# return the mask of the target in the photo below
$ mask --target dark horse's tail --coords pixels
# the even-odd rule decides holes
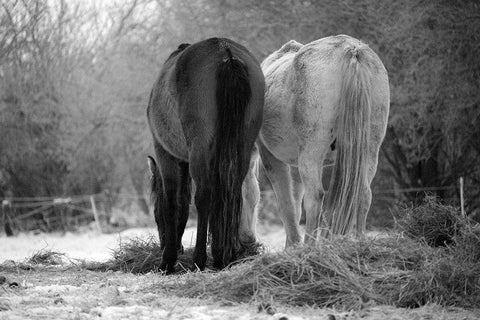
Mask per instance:
[[[227,57],[218,66],[216,77],[217,82],[216,93],[216,100],[218,110],[214,148],[214,153],[211,164],[213,178],[212,185],[215,191],[212,198],[212,209],[210,213],[210,230],[212,237],[212,252],[215,268],[222,268],[235,259],[235,254],[239,241],[238,233],[242,209],[242,194],[241,190],[245,169],[248,164],[245,155],[246,151],[244,142],[245,122],[245,114],[251,98],[251,90],[247,66],[239,58],[233,57],[231,49],[225,48]]]

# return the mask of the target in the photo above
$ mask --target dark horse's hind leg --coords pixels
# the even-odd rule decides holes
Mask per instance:
[[[193,258],[193,264],[192,269],[195,270],[197,269],[204,270],[206,264],[207,256],[206,247],[209,215],[210,203],[212,199],[211,196],[211,189],[209,186],[207,176],[209,174],[207,169],[206,162],[199,159],[191,159],[190,163],[191,169],[191,175],[196,184],[195,199],[195,205],[197,209],[198,216],[197,223],[197,230],[196,243]]]
[[[179,209],[179,213],[177,217],[177,250],[179,254],[183,254],[184,250],[182,244],[182,238],[189,215],[189,207],[191,200],[191,179],[189,173],[189,167],[187,162],[180,162],[180,184],[177,196],[178,201],[177,205]],[[164,214],[167,214],[169,210],[165,201],[165,194],[163,188],[163,183],[159,168],[153,158],[149,157],[149,164],[152,175],[152,191],[154,194],[154,216],[158,231],[160,243],[160,247],[163,251],[166,243],[165,236],[165,227]]]
[[[160,144],[156,143],[155,150],[162,182],[162,188],[163,194],[159,196],[163,199],[157,203],[161,206],[158,212],[160,216],[158,220],[163,223],[163,228],[164,248],[160,268],[168,273],[174,272],[177,258],[177,239],[178,235],[177,230],[177,224],[180,211],[177,195],[179,193],[181,181],[181,171],[179,161],[164,150]],[[162,224],[158,226],[160,233]]]
[[[163,250],[165,247],[165,231],[163,215],[166,209],[166,205],[164,202],[164,195],[162,178],[158,167],[155,160],[149,156],[148,161],[149,167],[152,175],[151,180],[152,178],[151,185],[152,199],[154,202],[154,216],[159,236],[160,248]]]
[[[191,180],[189,170],[189,166],[187,162],[180,162],[180,185],[178,197],[177,196],[178,202],[179,212],[177,224],[177,250],[179,254],[184,252],[182,243],[182,239],[186,225],[189,215],[189,206],[191,202]]]

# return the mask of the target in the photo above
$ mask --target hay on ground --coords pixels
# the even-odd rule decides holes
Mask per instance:
[[[346,237],[338,237],[333,240],[322,240],[314,246],[303,246],[277,253],[267,253],[245,260],[219,272],[191,272],[187,270],[191,264],[192,248],[179,257],[178,270],[184,273],[180,276],[164,278],[163,285],[159,289],[179,296],[196,297],[210,297],[223,300],[242,302],[252,301],[296,305],[305,305],[343,309],[359,309],[366,303],[388,304],[403,307],[416,307],[431,303],[464,307],[480,307],[480,227],[472,225],[456,216],[451,208],[428,202],[423,207],[407,214],[412,217],[404,234],[396,234],[376,239],[353,239]],[[120,270],[137,273],[157,271],[161,258],[161,251],[156,241],[151,238],[146,240],[136,239],[122,244],[113,254],[113,259],[103,265],[103,270]],[[436,216],[440,221],[428,222]]]
[[[422,242],[398,235],[386,238],[355,240],[345,238],[332,241],[324,240],[316,247],[305,246],[279,253],[262,255],[253,260],[216,274],[189,274],[183,285],[177,285],[169,290],[175,294],[182,296],[206,296],[242,302],[257,301],[274,301],[281,304],[332,307],[339,309],[359,309],[367,302],[393,305],[401,307],[417,307],[430,303],[436,303],[466,307],[480,307],[480,266],[479,261],[460,260],[452,247],[433,248]]]
[[[423,204],[417,207],[405,210],[403,219],[399,220],[399,227],[407,236],[424,241],[429,245],[434,247],[450,245],[454,242],[454,238],[460,233],[467,223],[466,219],[461,216],[459,210],[451,206],[444,205],[438,202],[435,197],[427,196]]]
[[[35,265],[60,265],[64,264],[67,259],[65,254],[63,253],[45,249],[43,249],[34,253],[30,258],[26,259],[26,264]]]

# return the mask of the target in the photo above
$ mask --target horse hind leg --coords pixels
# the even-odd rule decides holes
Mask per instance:
[[[248,171],[242,186],[242,195],[243,199],[242,214],[240,225],[239,236],[241,248],[240,251],[245,252],[246,255],[257,252],[256,229],[256,224],[258,213],[258,207],[260,200],[260,192],[258,180],[257,178],[259,162],[259,155],[258,150],[255,146],[254,149]]]
[[[207,239],[210,204],[212,200],[212,192],[211,187],[208,182],[207,160],[197,155],[196,152],[193,152],[190,160],[190,173],[196,187],[194,200],[198,215],[197,220],[197,227],[196,242],[193,257],[193,261],[192,270],[198,270],[196,269],[204,270],[206,265],[207,257]]]
[[[271,183],[277,199],[277,206],[279,214],[284,226],[286,234],[286,247],[290,247],[301,242],[302,241],[299,229],[299,220],[296,214],[297,211],[295,207],[292,192],[292,181],[290,173],[289,166],[276,158],[263,144],[259,144],[260,151],[262,162],[264,166],[266,174]]]
[[[305,188],[304,202],[306,214],[306,222],[305,243],[312,244],[316,242],[319,227],[325,227],[323,209],[323,201],[324,203],[325,192],[322,181],[322,166],[324,158],[324,152],[319,154],[315,152],[308,153],[304,151],[299,158],[299,172]],[[307,147],[304,150],[314,150],[319,148]],[[325,148],[321,148],[321,150],[325,150]]]
[[[290,166],[290,169],[292,181],[292,186],[294,202],[295,208],[296,208],[295,213],[298,223],[301,219],[303,206],[302,206],[304,194],[305,194],[305,190],[299,171],[298,167],[292,166]]]
[[[355,225],[354,231],[356,234],[356,236],[361,236],[365,234],[366,230],[366,223],[368,212],[371,206],[372,198],[371,184],[376,173],[378,162],[379,151],[380,147],[380,143],[378,143],[378,146],[372,146],[368,154],[366,166],[367,166],[366,179],[361,187],[360,196],[360,203],[359,203],[357,219]]]
[[[159,166],[159,170],[161,177],[163,190],[161,211],[159,211],[159,219],[162,224],[158,226],[160,232],[160,227],[163,226],[164,247],[161,260],[160,269],[170,273],[175,272],[175,264],[177,260],[177,219],[179,212],[178,201],[177,196],[180,185],[180,169],[178,160],[172,156],[158,143],[155,143],[155,150]]]
[[[151,174],[151,185],[152,199],[154,208],[153,213],[154,213],[154,217],[157,227],[159,238],[160,247],[163,252],[165,245],[165,229],[163,215],[168,209],[166,205],[164,194],[162,178],[158,167],[155,161],[152,157],[148,156],[148,164]]]
[[[191,200],[191,180],[189,170],[189,164],[186,162],[179,162],[180,176],[180,185],[178,190],[179,192],[177,196],[178,201],[177,205],[179,209],[178,212],[179,212],[177,224],[177,249],[178,253],[183,254],[184,250],[182,243],[182,239],[188,219],[189,215],[189,211]]]

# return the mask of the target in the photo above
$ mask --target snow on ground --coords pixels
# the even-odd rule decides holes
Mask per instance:
[[[435,319],[446,320],[462,319],[469,320],[480,319],[480,310],[466,310],[458,308],[445,308],[434,304],[415,309],[403,309],[390,306],[369,306],[357,312],[339,312],[334,310],[309,307],[296,308],[275,304],[275,315],[260,312],[255,302],[244,304],[218,299],[184,298],[169,295],[161,290],[165,278],[155,273],[140,275],[118,272],[95,272],[84,270],[66,269],[59,272],[52,268],[43,270],[19,270],[11,272],[7,269],[2,272],[5,283],[0,286],[0,320],[33,319],[129,319],[216,320],[232,319],[277,320],[283,319],[294,320],[325,320],[329,319],[346,320],[378,320],[389,319],[404,320],[408,319],[427,320]],[[133,228],[116,233],[104,234],[91,230],[81,233],[51,234],[20,234],[14,237],[0,236],[0,263],[6,260],[22,261],[41,249],[52,250],[66,254],[69,258],[104,261],[111,257],[111,250],[118,247],[120,241],[136,238],[159,237],[155,228]],[[257,231],[259,240],[271,251],[282,250],[285,242],[285,234],[282,226],[267,226],[260,224]],[[183,244],[187,247],[193,246],[195,238],[195,227],[188,227],[183,238]],[[14,280],[19,286],[8,286]],[[369,235],[374,237],[383,235],[378,233]]]
[[[92,230],[81,233],[76,233],[68,232],[64,234],[58,233],[52,233],[48,234],[44,233],[37,234],[29,233],[22,233],[13,237],[5,237],[4,235],[0,237],[0,263],[6,260],[20,261],[30,257],[35,253],[43,249],[50,250],[65,254],[69,259],[82,259],[90,261],[107,261],[111,256],[112,250],[118,248],[120,241],[137,238],[146,239],[152,236],[158,238],[157,228],[130,228],[117,233],[105,234]],[[285,235],[282,226],[269,226],[259,225],[257,231],[260,242],[264,243],[270,251],[277,251],[282,249],[285,242]],[[184,247],[193,247],[195,242],[196,227],[190,227],[186,229],[182,240]]]

